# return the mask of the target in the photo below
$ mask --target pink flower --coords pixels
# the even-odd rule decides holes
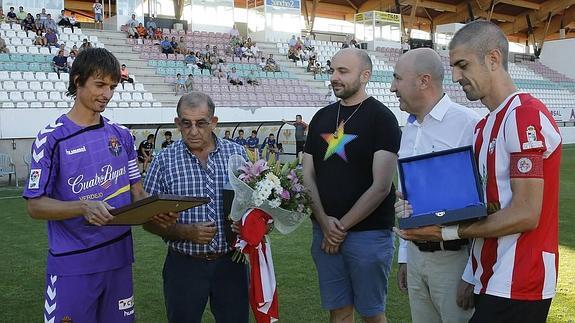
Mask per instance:
[[[288,190],[284,189],[280,195],[282,199],[287,200],[291,199],[290,198],[290,194]]]
[[[293,169],[292,169],[287,176],[287,177],[291,182],[292,185],[297,184],[299,181],[297,175]]]
[[[304,186],[303,185],[299,183],[296,183],[292,185],[292,190],[295,192],[302,192],[304,188]]]
[[[261,175],[261,173],[269,169],[266,162],[260,159],[254,163],[248,161],[245,165],[238,168],[238,170],[242,172],[238,178],[246,183],[252,182],[251,181]]]

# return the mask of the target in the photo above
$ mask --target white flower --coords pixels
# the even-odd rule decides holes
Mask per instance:
[[[272,182],[276,187],[281,187],[281,183],[279,178],[274,174],[270,172],[266,174],[266,180],[268,180]]]
[[[276,198],[270,201],[269,202],[270,207],[272,208],[276,208],[280,206],[281,204],[281,200],[282,199]]]

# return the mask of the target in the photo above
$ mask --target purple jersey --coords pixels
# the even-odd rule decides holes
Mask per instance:
[[[140,180],[140,175],[137,165],[132,136],[127,128],[112,122],[102,117],[100,124],[88,127],[81,127],[72,122],[66,115],[62,115],[57,120],[41,130],[32,146],[32,155],[30,176],[23,197],[27,199],[45,196],[61,201],[102,200],[114,207],[123,206],[131,202],[130,186]],[[104,271],[128,265],[133,262],[131,231],[128,226],[108,226],[100,227],[88,225],[83,216],[64,220],[48,221],[49,253],[47,263],[47,273],[59,275],[86,274]]]

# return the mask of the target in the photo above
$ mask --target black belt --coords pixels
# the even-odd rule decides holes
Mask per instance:
[[[425,252],[432,252],[442,250],[452,251],[456,251],[460,250],[462,246],[467,245],[470,241],[467,239],[458,239],[460,240],[455,240],[436,242],[420,242],[412,241],[417,246],[420,251]]]

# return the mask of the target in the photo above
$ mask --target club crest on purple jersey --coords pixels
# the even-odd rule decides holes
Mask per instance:
[[[108,145],[109,151],[115,156],[119,156],[122,151],[122,146],[119,140],[114,136],[113,136],[109,138]]]

